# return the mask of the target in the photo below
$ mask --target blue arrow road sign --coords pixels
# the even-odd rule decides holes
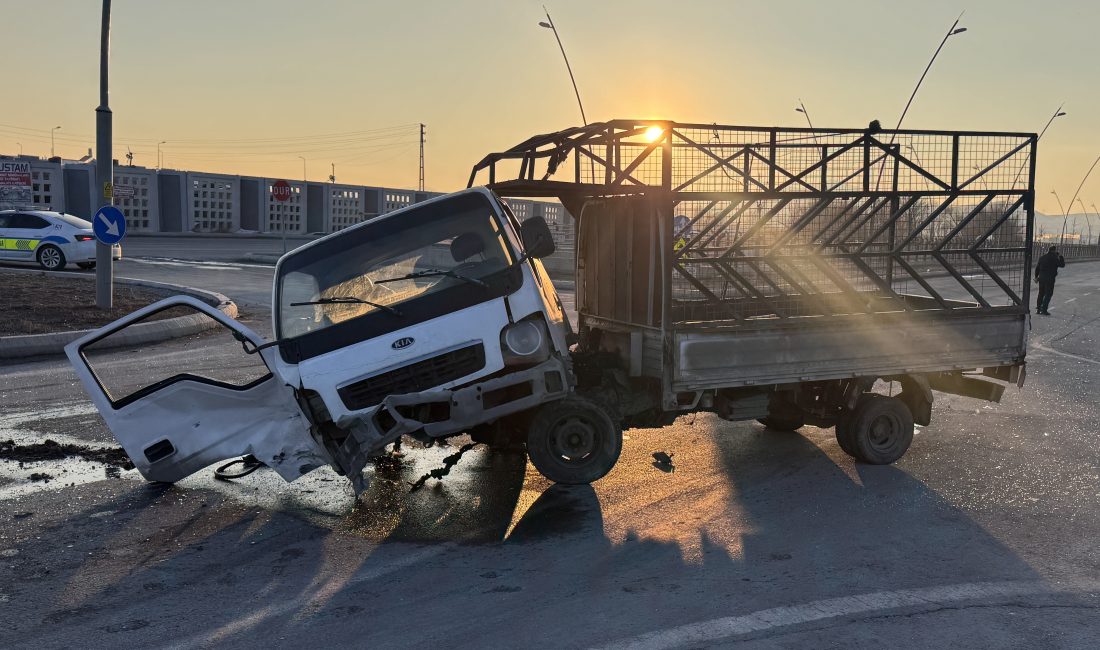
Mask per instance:
[[[94,233],[99,242],[109,245],[117,244],[123,239],[126,233],[126,226],[124,214],[118,208],[111,206],[102,206],[95,215],[92,223]]]

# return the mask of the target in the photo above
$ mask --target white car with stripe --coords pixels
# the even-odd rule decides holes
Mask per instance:
[[[0,261],[10,261],[36,263],[46,270],[62,270],[67,264],[74,263],[81,268],[93,268],[96,260],[96,243],[91,223],[78,217],[60,212],[35,210],[1,210],[0,215]],[[117,244],[112,247],[112,255],[115,260],[121,259],[121,247]]]

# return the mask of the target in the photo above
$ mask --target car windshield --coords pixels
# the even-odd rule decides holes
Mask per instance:
[[[279,337],[284,339],[296,337],[369,314],[379,314],[405,326],[412,318],[401,306],[412,300],[454,289],[463,292],[491,290],[483,279],[508,268],[513,260],[502,227],[489,202],[481,195],[472,194],[418,208],[361,226],[302,251],[285,260],[280,271],[278,298]]]

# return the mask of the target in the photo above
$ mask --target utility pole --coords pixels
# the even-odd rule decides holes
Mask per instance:
[[[418,189],[425,192],[425,124],[419,123],[419,129],[420,136],[419,143],[419,180]]]
[[[108,191],[113,185],[112,127],[112,113],[109,107],[109,67],[111,0],[103,0],[102,7],[100,60],[100,103],[96,110],[96,183],[103,205],[113,205],[113,192]],[[112,246],[96,241],[96,306],[101,309],[110,309],[113,305],[113,265]]]

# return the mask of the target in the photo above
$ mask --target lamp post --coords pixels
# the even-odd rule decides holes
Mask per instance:
[[[1067,115],[1067,113],[1061,110],[1064,104],[1061,104],[1056,110],[1036,138],[1036,144],[1040,140],[1056,118]],[[1020,168],[1015,178],[1011,189],[1014,190],[1019,178],[1030,160],[1025,159],[1021,164]]]
[[[100,57],[100,102],[95,110],[96,118],[96,188],[100,193],[97,203],[105,205],[113,205],[113,194],[110,190],[113,184],[113,167],[112,144],[113,115],[109,106],[109,69],[111,0],[102,0]],[[101,309],[110,309],[113,305],[113,263],[112,246],[96,240],[96,306]]]
[[[891,136],[889,144],[893,145],[896,139],[897,131],[900,127],[919,89],[939,54],[949,39],[953,36],[967,31],[967,27],[957,27],[963,15],[961,12],[960,15],[954,22],[945,35],[933,54],[912,92],[902,112]],[[876,183],[876,192],[882,176],[885,169],[885,163],[880,168]]]
[[[157,143],[157,168],[159,171],[162,167],[161,145],[167,143],[167,141],[161,141]]]
[[[1057,190],[1052,189],[1050,194],[1054,195],[1059,206],[1060,211],[1062,211],[1064,215],[1067,214],[1060,200],[1060,198],[1056,191]],[[1063,226],[1060,239],[1060,244],[1064,244],[1065,228],[1065,222]]]
[[[811,130],[813,129],[813,127],[810,116],[801,99],[799,97],[799,106],[795,108],[795,111],[803,114]]]
[[[16,142],[16,143],[19,148],[19,154],[20,158],[23,154],[23,151],[22,144],[18,142]]]
[[[1078,197],[1077,201],[1082,208],[1085,217],[1088,230],[1089,234],[1088,238],[1088,242],[1092,242],[1092,238],[1091,221],[1090,216],[1085,205],[1082,200]]]
[[[1080,191],[1094,169],[1100,161],[1100,156],[1098,156],[1084,176],[1069,203],[1070,207],[1077,198]],[[1068,212],[1065,212],[1062,230],[1063,238],[1065,233],[1066,225],[1068,218]]]
[[[563,56],[575,93],[583,123],[588,124],[579,92],[571,67],[559,35],[546,7],[543,4],[543,7],[547,20],[538,22],[539,27],[550,29],[553,33]]]
[[[61,128],[61,126],[56,126],[51,129],[51,158],[55,157],[55,132]]]
[[[303,182],[307,181],[306,160],[307,159],[303,156],[299,155],[298,158],[302,159],[303,167]]]

